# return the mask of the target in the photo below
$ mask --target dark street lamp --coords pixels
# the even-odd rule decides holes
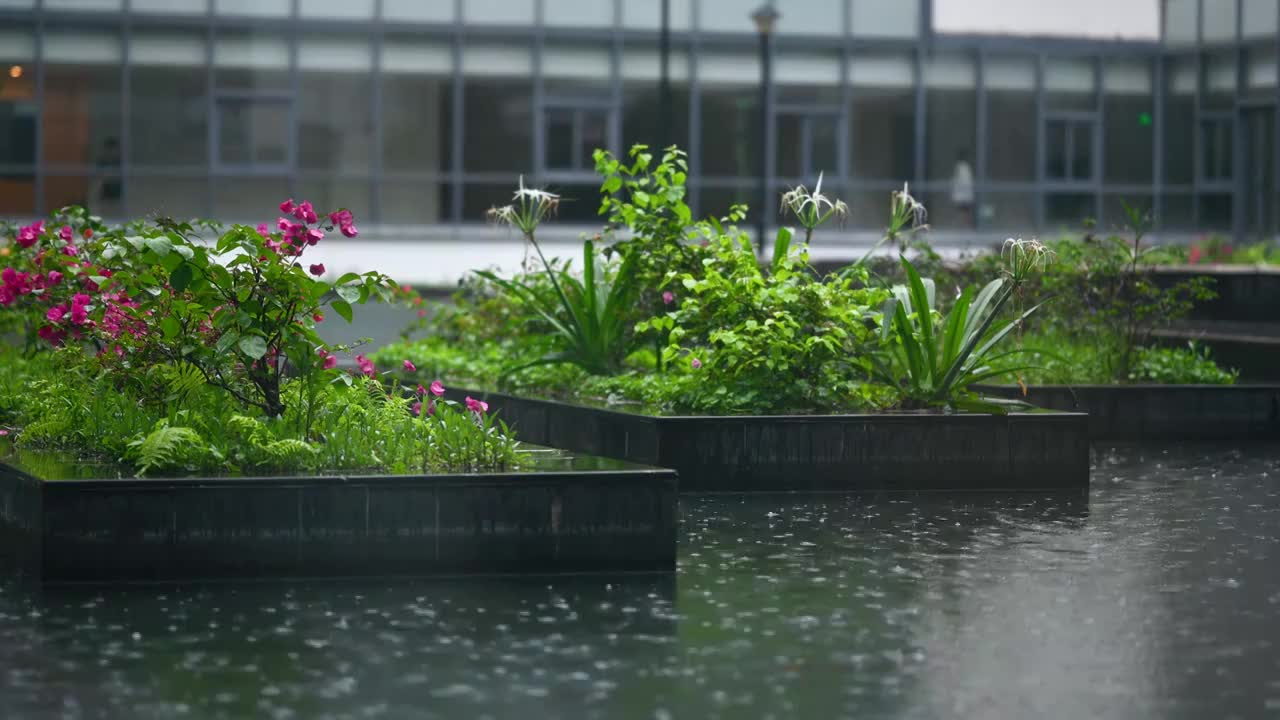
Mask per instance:
[[[771,64],[771,47],[770,36],[780,16],[771,3],[767,3],[752,13],[751,18],[755,24],[759,35],[761,60],[759,159],[760,207],[757,212],[758,253],[763,257],[766,227],[766,215],[772,203],[769,187],[767,152],[769,146],[768,125],[772,87]]]

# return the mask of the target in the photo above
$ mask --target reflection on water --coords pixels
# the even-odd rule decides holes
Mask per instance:
[[[1280,450],[1196,449],[1099,452],[1091,497],[936,500],[784,496],[684,498],[680,569],[676,579],[643,578],[219,587],[196,589],[148,588],[62,592],[34,598],[12,589],[0,590],[0,717],[297,717],[691,718],[790,717],[1255,717],[1280,712],[1280,651],[1274,619],[1280,614]]]

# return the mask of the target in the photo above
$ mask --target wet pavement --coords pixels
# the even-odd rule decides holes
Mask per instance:
[[[944,499],[777,496],[684,498],[679,573],[673,578],[640,577],[106,589],[30,593],[0,587],[0,718],[656,718],[939,718],[1280,718],[1280,448],[1231,449],[1219,446],[1098,450],[1090,496]]]

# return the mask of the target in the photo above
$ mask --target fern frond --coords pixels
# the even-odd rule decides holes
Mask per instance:
[[[152,432],[129,443],[129,457],[137,463],[139,476],[154,470],[189,465],[202,458],[206,451],[202,437],[193,428],[182,426],[169,426],[166,420],[160,420]]]

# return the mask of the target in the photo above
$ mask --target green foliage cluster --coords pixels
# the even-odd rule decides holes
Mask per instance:
[[[431,414],[413,412],[416,394],[397,387],[391,394],[379,380],[370,378],[327,384],[315,392],[299,379],[286,380],[283,389],[287,409],[283,415],[247,414],[238,402],[215,387],[201,383],[162,403],[141,396],[118,384],[70,348],[53,353],[59,364],[24,362],[5,352],[0,384],[23,399],[0,418],[0,425],[18,429],[16,443],[22,447],[63,451],[88,459],[126,462],[139,474],[207,472],[331,472],[359,470],[399,473],[472,471],[515,466],[518,447],[507,427],[490,414],[475,413],[443,398],[431,403]],[[319,430],[312,437],[301,432],[308,424]]]
[[[1017,372],[1002,375],[995,381],[1023,385],[1054,384],[1108,384],[1117,382],[1108,363],[1108,346],[1048,332],[1027,333],[1019,345],[1026,350],[1025,359],[1029,367]],[[1139,348],[1134,369],[1124,382],[1170,384],[1235,384],[1238,375],[1236,371],[1220,367],[1213,359],[1208,348],[1193,343],[1187,345],[1167,347],[1156,346]]]
[[[791,229],[780,232],[771,263],[762,265],[740,225],[747,209],[737,205],[724,217],[694,221],[684,200],[687,166],[680,150],[668,147],[659,160],[643,146],[634,147],[626,163],[601,150],[594,155],[602,179],[600,212],[607,222],[602,234],[614,242],[600,251],[592,238],[584,242],[581,269],[546,259],[536,241],[537,228],[561,199],[544,191],[518,188],[512,205],[490,211],[490,216],[519,230],[537,252],[543,268],[507,279],[486,271],[457,295],[455,308],[438,312],[425,326],[435,336],[390,347],[374,356],[380,362],[408,356],[422,370],[487,386],[615,402],[629,402],[667,413],[695,412],[716,414],[865,411],[904,406],[957,407],[957,401],[970,398],[969,383],[989,366],[957,373],[925,396],[906,392],[913,369],[900,364],[876,362],[900,337],[879,332],[890,290],[874,282],[861,264],[820,279],[809,265],[808,244],[818,226],[847,212],[844,203],[799,186],[782,200],[805,229],[803,244],[795,244]],[[925,210],[905,189],[894,194],[886,239],[907,250],[924,224]],[[1003,299],[966,331],[976,347],[966,348],[962,365],[976,348],[982,360],[1008,330],[991,328]],[[932,307],[902,307],[916,332],[934,322]]]
[[[181,223],[165,218],[111,228],[76,207],[58,212],[49,224],[38,222],[17,230],[0,263],[0,328],[25,338],[22,353],[6,347],[0,359],[0,424],[21,446],[57,449],[88,458],[127,463],[140,474],[186,471],[329,471],[357,469],[409,472],[503,468],[514,463],[516,444],[507,428],[487,413],[397,386],[387,391],[369,362],[357,354],[360,377],[337,369],[337,354],[350,348],[328,346],[315,331],[326,310],[350,322],[353,304],[391,299],[398,288],[382,273],[349,273],[328,281],[322,264],[304,264],[303,254],[332,231],[355,237],[351,213],[341,209],[322,219],[308,203],[282,203],[278,228],[235,226],[224,230],[207,223]]]
[[[1018,346],[1029,352],[1035,367],[1015,377],[1024,382],[1085,383],[1119,383],[1150,380],[1141,366],[1154,345],[1153,333],[1183,320],[1197,303],[1214,298],[1212,280],[1204,277],[1164,283],[1151,268],[1179,261],[1184,255],[1182,248],[1154,246],[1144,243],[1148,220],[1137,211],[1129,211],[1129,235],[1062,237],[1046,245],[1058,259],[1041,274],[1029,280],[1013,300],[1021,308],[1052,299],[1051,312],[1038,313],[1017,337]],[[949,275],[953,283],[990,273],[1000,260],[995,256],[981,256]],[[1169,382],[1197,382],[1193,376]],[[1231,376],[1231,372],[1219,370],[1219,377]]]

